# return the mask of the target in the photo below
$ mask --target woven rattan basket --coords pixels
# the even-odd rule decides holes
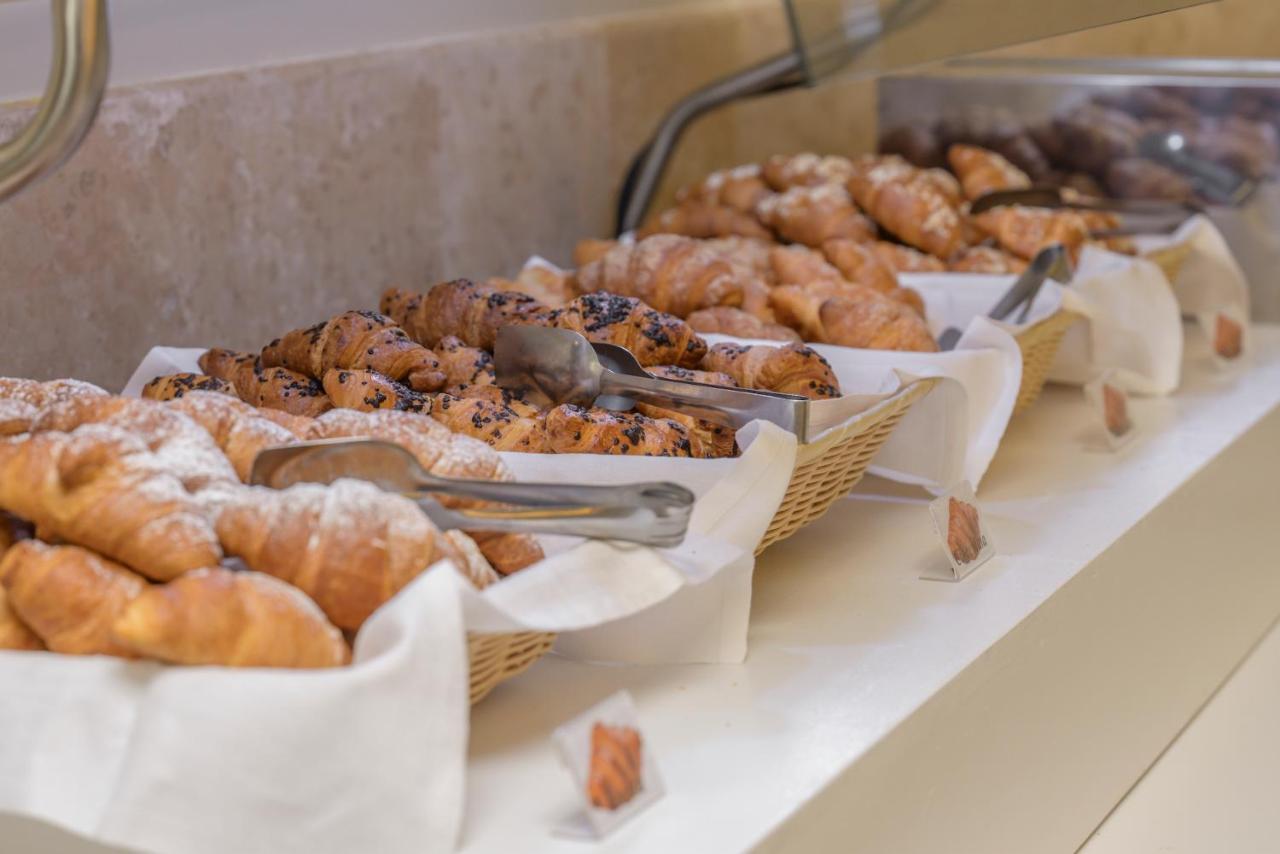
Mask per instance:
[[[818,441],[800,446],[796,467],[783,500],[756,552],[792,534],[825,513],[836,500],[847,494],[861,479],[872,459],[913,404],[925,396],[935,386],[936,380],[926,379],[914,383],[876,406],[865,416],[847,427],[834,430]],[[505,634],[468,634],[471,704],[479,702],[503,681],[521,673],[549,651],[556,637],[553,633],[524,632]]]
[[[1029,408],[1037,399],[1042,391],[1062,340],[1068,328],[1081,318],[1079,314],[1065,310],[1061,310],[1014,335],[1021,351],[1023,364],[1022,378],[1013,414],[1017,415]]]
[[[551,649],[556,637],[555,633],[529,632],[486,634],[468,633],[468,648],[470,664],[470,703],[475,704],[489,694],[498,684],[523,672]]]
[[[832,431],[818,441],[800,445],[794,472],[782,502],[756,550],[757,554],[825,514],[834,502],[847,494],[862,478],[872,459],[913,404],[925,396],[936,385],[936,380],[927,379],[916,382],[879,404],[855,424]]]
[[[1184,241],[1180,243],[1152,250],[1143,254],[1145,259],[1155,264],[1160,268],[1166,279],[1171,285],[1175,282],[1184,263],[1192,251],[1192,247],[1189,241]]]

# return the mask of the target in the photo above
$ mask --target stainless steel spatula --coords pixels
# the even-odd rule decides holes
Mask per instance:
[[[494,353],[497,379],[500,387],[522,391],[534,405],[551,406],[568,403],[583,406],[599,405],[611,409],[628,409],[638,400],[739,429],[755,419],[770,421],[804,439],[807,432],[809,399],[800,396],[657,378],[647,373],[629,350],[615,345],[593,343],[574,331],[530,326],[507,326],[499,328]]]
[[[663,482],[638,483],[610,486],[522,483],[442,478],[425,471],[412,454],[397,444],[371,439],[341,439],[316,441],[265,449],[255,458],[250,483],[280,489],[302,482],[328,484],[342,478],[360,479],[413,499],[439,528],[553,534],[621,540],[662,547],[676,546],[683,541],[696,497],[679,484]],[[431,494],[447,495],[501,503],[504,507],[444,508]]]

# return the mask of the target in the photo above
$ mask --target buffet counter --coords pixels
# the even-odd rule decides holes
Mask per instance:
[[[1174,397],[1131,401],[1139,436],[1116,454],[1093,448],[1091,413],[1078,390],[1050,386],[1038,407],[1013,422],[983,486],[981,501],[998,555],[956,585],[919,579],[943,560],[921,494],[871,479],[808,530],[762,554],[756,568],[748,660],[737,666],[602,667],[550,657],[521,679],[503,685],[473,712],[463,851],[583,851],[583,845],[554,832],[574,812],[574,796],[546,732],[616,690],[631,691],[666,784],[667,796],[598,846],[605,850],[817,850],[840,838],[843,851],[1071,851],[1085,839],[1280,614],[1280,577],[1274,570],[1280,531],[1274,523],[1275,486],[1280,470],[1280,326],[1258,326],[1251,355],[1234,369],[1216,369],[1200,336],[1188,334],[1182,390]]]

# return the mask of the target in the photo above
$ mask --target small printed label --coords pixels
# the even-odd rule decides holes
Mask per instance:
[[[633,700],[628,692],[622,690],[555,730],[553,739],[563,763],[569,772],[583,807],[583,813],[572,823],[557,829],[564,835],[602,837],[661,797],[664,791],[652,754],[652,749],[642,734]]]
[[[1116,382],[1113,371],[1108,371],[1093,382],[1085,386],[1085,394],[1100,426],[1108,449],[1116,450],[1132,439],[1135,432],[1128,393]]]
[[[994,553],[994,546],[984,524],[981,511],[971,485],[965,480],[930,503],[930,511],[936,533],[947,556],[949,567],[944,571],[925,573],[924,578],[958,581],[986,562]]]

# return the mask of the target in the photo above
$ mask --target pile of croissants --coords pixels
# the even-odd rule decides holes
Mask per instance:
[[[383,295],[380,312],[351,310],[310,327],[292,330],[255,353],[212,348],[199,359],[200,372],[157,377],[143,389],[144,398],[180,401],[195,392],[233,398],[257,408],[283,430],[306,436],[316,420],[335,410],[405,413],[451,432],[480,440],[495,450],[537,453],[583,453],[705,458],[733,456],[737,451],[734,430],[680,412],[640,403],[634,411],[620,412],[569,405],[541,408],[519,393],[497,386],[492,353],[499,327],[509,324],[532,324],[578,331],[590,340],[627,346],[652,375],[728,386],[770,390],[818,398],[840,396],[839,385],[831,366],[816,351],[795,341],[784,346],[721,344],[710,346],[682,319],[656,310],[634,297],[600,292],[585,293],[554,309],[525,293],[457,279],[418,293],[392,288]]]
[[[427,470],[443,476],[504,480],[512,475],[491,447],[410,412],[336,409],[313,419],[251,406],[225,394],[192,389],[168,402],[117,397],[85,382],[0,379],[0,649],[44,649],[67,654],[102,654],[190,665],[325,667],[349,662],[348,639],[372,613],[426,568],[446,557],[479,588],[541,560],[543,550],[529,535],[439,531],[414,502],[359,481],[298,485],[279,491],[243,483],[259,450],[311,438],[372,437],[396,443],[409,450]]]
[[[925,322],[921,296],[898,283],[899,272],[1015,273],[1044,246],[1062,243],[1075,258],[1092,232],[1119,225],[1111,213],[1004,206],[970,216],[968,203],[992,191],[1030,187],[1030,178],[998,153],[970,145],[955,145],[947,152],[950,169],[916,167],[897,155],[846,157],[805,154],[772,156],[763,163],[719,171],[680,191],[675,205],[652,216],[629,242],[585,239],[575,250],[576,273],[558,280],[542,271],[527,271],[514,284],[553,305],[586,291],[603,291],[637,297],[655,308],[685,319],[695,331],[876,349],[931,351],[938,348]],[[1110,250],[1132,253],[1132,242],[1114,237],[1104,242]]]

